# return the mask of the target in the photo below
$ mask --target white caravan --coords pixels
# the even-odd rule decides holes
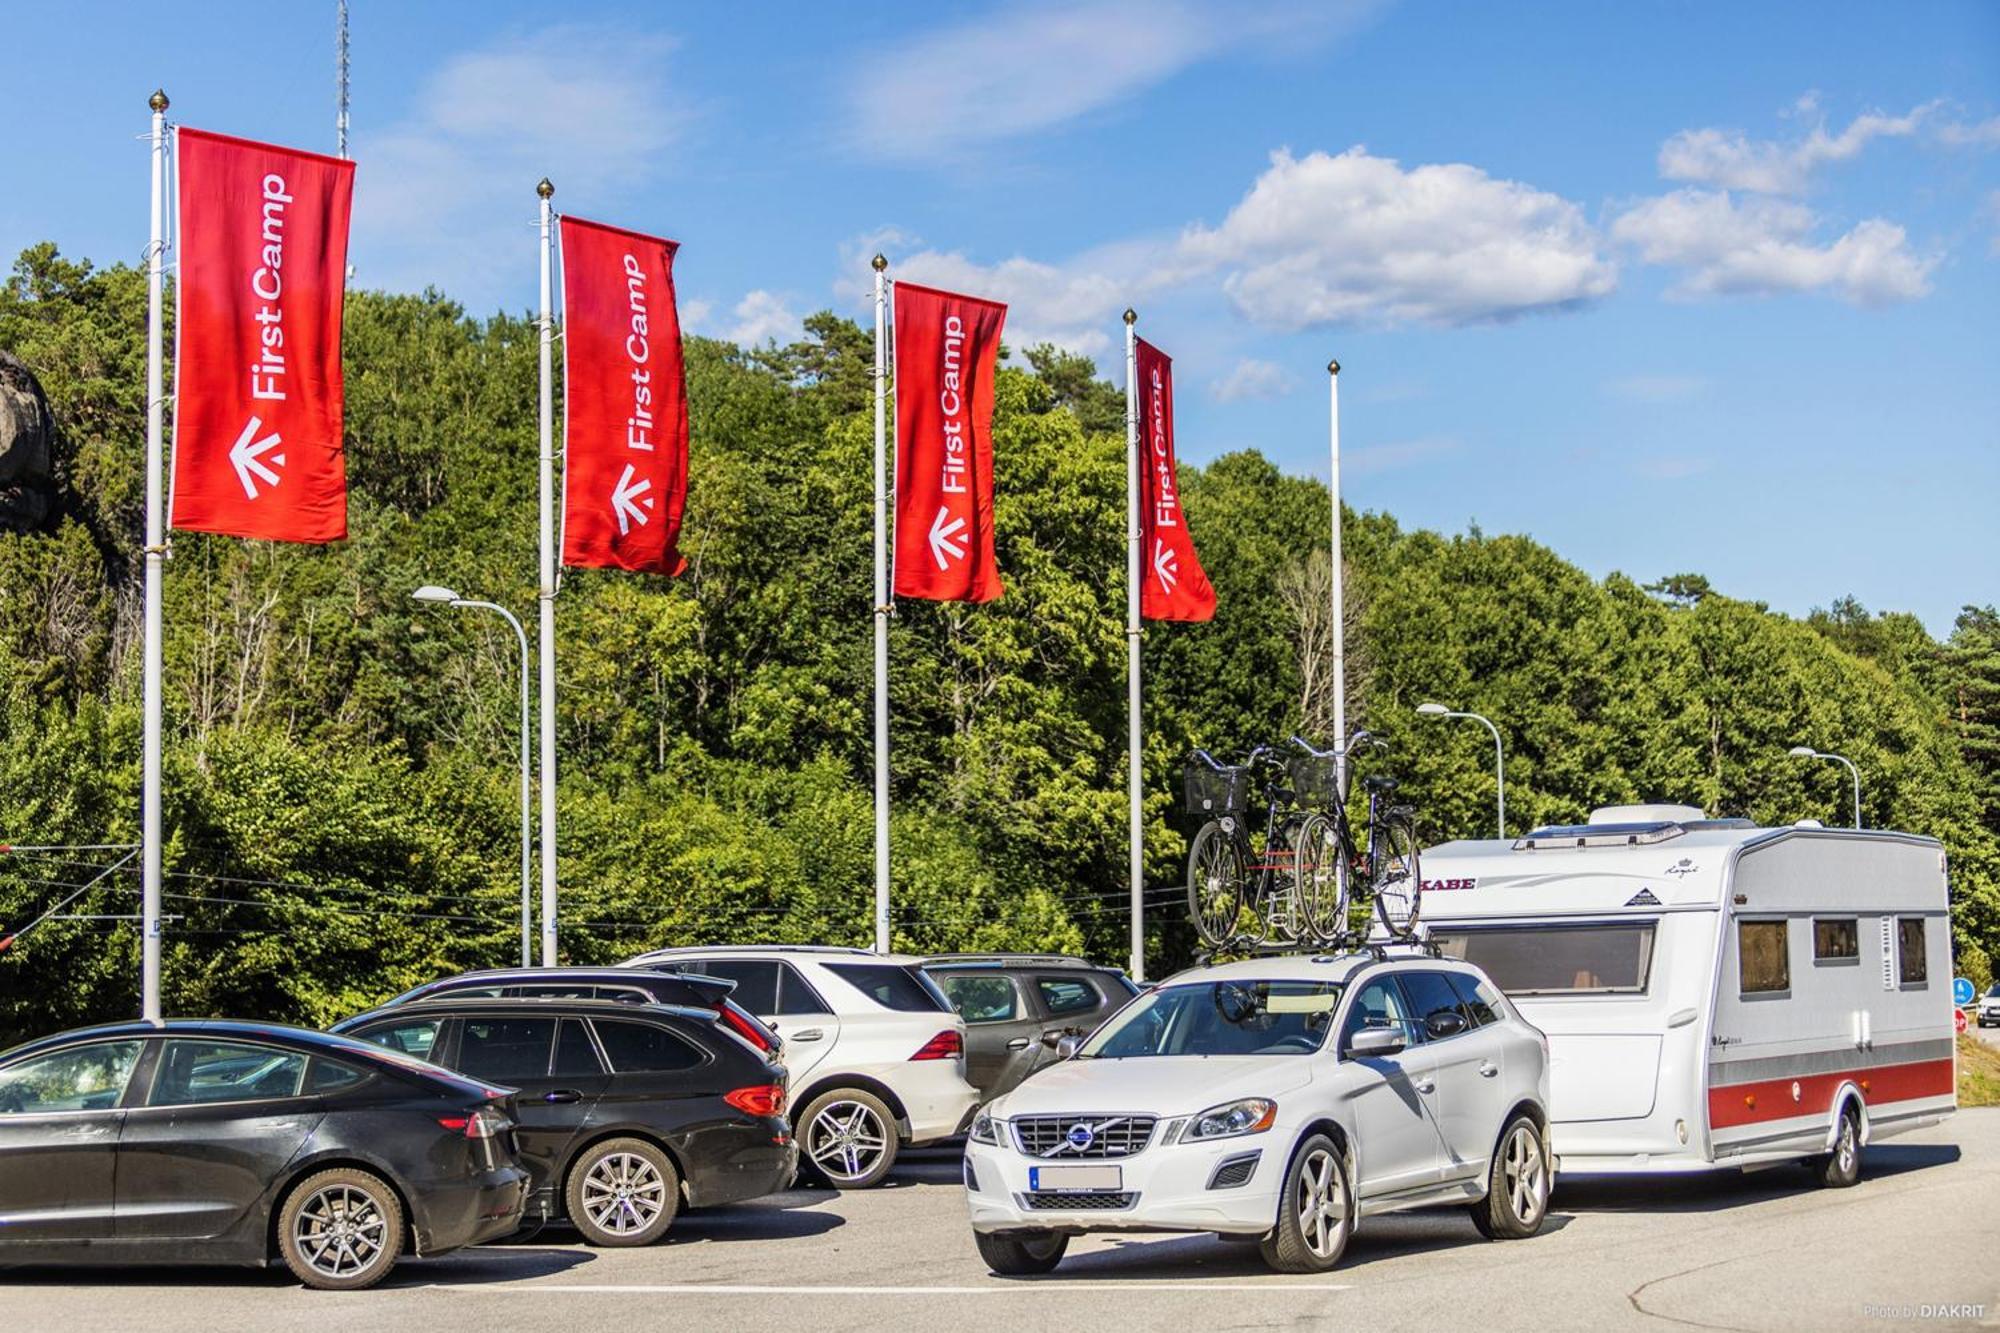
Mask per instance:
[[[1480,965],[1550,1040],[1552,1142],[1564,1173],[1667,1173],[1812,1159],[1824,1183],[1843,1186],[1858,1178],[1861,1146],[1875,1137],[1935,1123],[1957,1108],[1945,854],[1936,840],[1892,832],[1755,826],[1748,820],[1710,819],[1695,807],[1667,805],[1603,807],[1584,825],[1539,830],[1516,841],[1454,841],[1422,852],[1422,921],[1445,955]]]

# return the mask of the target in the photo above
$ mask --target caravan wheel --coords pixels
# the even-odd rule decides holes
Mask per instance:
[[[1843,1107],[1833,1150],[1811,1160],[1819,1185],[1826,1188],[1845,1188],[1853,1186],[1859,1182],[1862,1149],[1859,1118],[1851,1102]]]

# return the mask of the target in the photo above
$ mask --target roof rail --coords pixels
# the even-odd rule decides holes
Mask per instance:
[[[964,952],[921,955],[917,961],[922,966],[1017,964],[1036,966],[1074,966],[1096,968],[1097,964],[1079,956],[1049,953]]]

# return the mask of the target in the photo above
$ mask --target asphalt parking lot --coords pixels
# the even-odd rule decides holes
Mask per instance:
[[[1080,1241],[1051,1278],[1003,1281],[985,1272],[966,1229],[955,1155],[929,1153],[900,1165],[889,1188],[848,1195],[799,1190],[758,1203],[685,1214],[663,1245],[641,1250],[588,1250],[560,1233],[403,1265],[381,1289],[349,1295],[303,1291],[282,1274],[223,1269],[98,1271],[15,1269],[0,1274],[6,1329],[315,1330],[338,1325],[372,1330],[534,1327],[738,1327],[772,1321],[818,1329],[948,1328],[1189,1330],[1306,1327],[1537,1329],[1685,1326],[1718,1329],[1880,1328],[1903,1323],[2000,1328],[2000,1110],[1964,1111],[1945,1126],[1872,1147],[1863,1184],[1847,1192],[1817,1191],[1794,1169],[1680,1181],[1560,1184],[1545,1232],[1528,1242],[1485,1243],[1459,1211],[1438,1211],[1369,1219],[1336,1272],[1323,1278],[1275,1277],[1249,1251],[1205,1237],[1107,1237]]]

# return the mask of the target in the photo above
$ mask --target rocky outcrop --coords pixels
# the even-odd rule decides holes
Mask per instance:
[[[41,386],[23,363],[5,352],[0,352],[0,530],[39,530],[48,527],[57,511],[58,497],[54,471],[58,430]]]

